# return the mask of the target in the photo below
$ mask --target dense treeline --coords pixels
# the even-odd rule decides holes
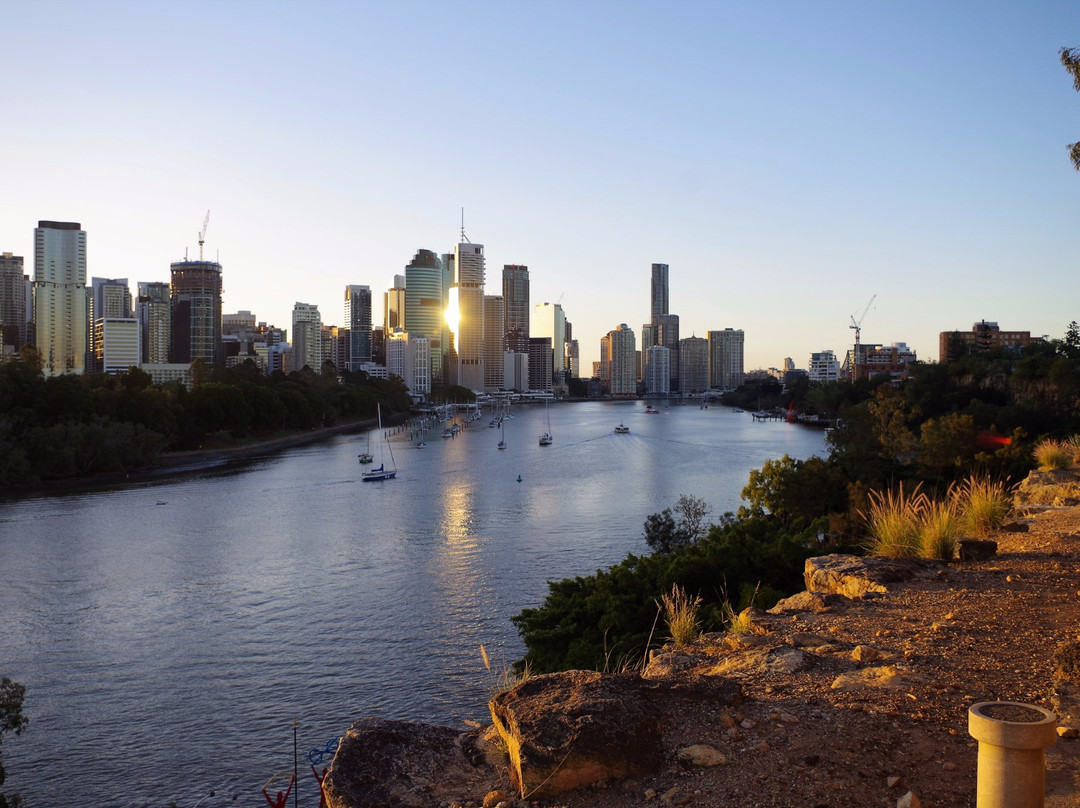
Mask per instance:
[[[328,365],[320,375],[309,370],[266,376],[250,361],[229,369],[194,366],[192,391],[177,383],[155,387],[147,374],[135,368],[119,376],[96,374],[44,377],[31,351],[0,366],[0,483],[32,485],[42,481],[137,469],[153,462],[164,451],[181,451],[262,438],[373,417],[380,401],[386,414],[408,411],[410,398],[400,379],[380,380],[362,373],[338,372]]]
[[[549,593],[540,608],[522,610],[513,620],[528,649],[520,663],[539,673],[570,668],[611,669],[642,659],[650,646],[664,641],[662,621],[657,620],[661,595],[677,585],[702,601],[703,629],[720,630],[732,614],[751,604],[764,607],[802,588],[802,564],[811,554],[861,550],[868,492],[920,481],[929,490],[940,490],[973,473],[1016,482],[1032,467],[1031,448],[1043,437],[1062,437],[1080,432],[1080,335],[1074,322],[1063,340],[1046,341],[1017,352],[1003,350],[963,356],[948,364],[916,364],[910,378],[896,386],[887,379],[817,384],[801,383],[784,388],[772,381],[756,382],[739,390],[730,403],[757,408],[777,406],[833,418],[839,427],[829,434],[830,456],[803,460],[782,457],[751,473],[737,514],[726,514],[693,541],[669,541],[680,533],[669,510],[646,518],[643,530],[653,555],[633,556],[593,575],[549,583]]]

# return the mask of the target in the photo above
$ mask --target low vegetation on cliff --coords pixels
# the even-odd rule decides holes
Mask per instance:
[[[1050,464],[1048,444],[1073,458],[1071,436],[1080,432],[1080,332],[1072,325],[1064,340],[1050,340],[1015,352],[1003,350],[960,356],[953,363],[916,365],[910,378],[896,386],[888,378],[788,387],[758,382],[738,391],[732,402],[753,406],[779,406],[818,415],[838,425],[829,435],[830,456],[800,460],[784,456],[751,473],[738,512],[724,514],[713,524],[688,530],[686,515],[708,514],[706,504],[681,502],[645,520],[644,533],[651,555],[634,555],[593,575],[550,582],[544,603],[512,618],[528,650],[519,663],[539,673],[570,669],[615,670],[640,663],[663,638],[654,636],[662,597],[677,587],[701,603],[698,615],[703,630],[717,630],[748,604],[766,608],[802,587],[803,562],[810,556],[840,551],[949,560],[962,537],[978,537],[1002,524],[1008,504],[1008,490],[1036,464]]]

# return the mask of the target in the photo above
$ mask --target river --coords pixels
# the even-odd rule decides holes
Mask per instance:
[[[495,675],[481,663],[481,643],[497,669],[508,665],[525,651],[509,618],[544,599],[547,580],[584,575],[646,550],[641,524],[685,493],[709,502],[714,516],[736,508],[749,471],[785,453],[801,458],[825,452],[823,432],[783,422],[758,422],[724,407],[674,406],[646,415],[644,403],[585,403],[515,407],[505,429],[506,451],[496,449],[500,431],[478,420],[451,440],[432,432],[421,450],[405,432],[390,439],[399,475],[389,482],[361,483],[357,454],[367,446],[364,435],[346,436],[167,481],[0,501],[0,673],[26,685],[27,731],[4,739],[5,792],[22,794],[28,808],[50,808],[64,804],[127,806],[256,806],[265,804],[259,789],[274,772],[293,768],[294,717],[301,764],[300,805],[315,808],[319,799],[306,754],[342,734],[354,719],[369,715],[447,723],[487,719],[486,703]],[[554,445],[537,445],[550,416]],[[380,440],[373,432],[370,443],[378,464]],[[619,422],[631,428],[629,434],[613,434]]]

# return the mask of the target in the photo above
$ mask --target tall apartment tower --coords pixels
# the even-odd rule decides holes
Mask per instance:
[[[709,388],[708,379],[708,339],[692,336],[680,340],[680,390],[685,393],[700,393],[705,391]]]
[[[553,380],[557,383],[565,383],[566,369],[566,324],[565,315],[560,304],[553,304],[546,302],[535,304],[532,323],[532,337],[550,337],[552,347],[552,362]]]
[[[462,232],[462,241],[455,246],[453,265],[454,276],[451,286],[448,313],[451,329],[454,333],[452,348],[456,354],[457,375],[455,383],[472,390],[482,390],[484,386],[484,330],[483,306],[485,271],[483,245],[467,242]]]
[[[24,272],[24,259],[9,252],[0,253],[0,331],[4,348],[16,351],[29,341],[29,319],[27,315],[27,291],[28,279]]]
[[[34,310],[37,349],[40,353],[44,375],[50,376],[68,373],[82,374],[85,370],[86,351],[88,346],[86,280],[86,235],[79,223],[40,221],[35,231]]]
[[[170,336],[170,291],[169,284],[164,282],[139,282],[136,303],[136,318],[139,324],[142,363],[164,364],[169,362]]]
[[[668,348],[670,361],[669,370],[669,382],[670,392],[680,391],[680,360],[679,347],[680,343],[679,330],[679,316],[674,314],[663,314],[658,316],[656,323],[656,344]]]
[[[383,329],[384,335],[387,339],[396,330],[403,330],[405,326],[406,286],[406,277],[402,275],[394,275],[394,287],[384,293],[384,318]]]
[[[306,366],[316,373],[321,373],[324,360],[324,351],[321,316],[316,305],[295,302],[292,316],[292,337],[294,369],[299,370]]]
[[[669,314],[669,268],[668,264],[653,263],[651,267],[651,324],[657,324],[659,316]],[[642,346],[646,348],[651,346]]]
[[[445,314],[447,303],[444,281],[445,273],[443,262],[434,252],[420,248],[405,269],[405,318],[404,329],[411,335],[421,335],[429,340],[431,383],[436,386],[445,383],[445,360],[447,343]]]
[[[530,284],[528,267],[524,265],[504,265],[502,279],[505,316],[505,320],[502,330],[504,335],[506,351],[516,353],[527,353],[530,330]]]
[[[643,376],[645,383],[645,390],[647,394],[660,395],[666,395],[670,392],[669,385],[670,376],[668,367],[670,352],[666,347],[656,345],[648,348],[645,352],[645,366]]]
[[[741,384],[743,379],[744,331],[727,328],[719,331],[711,331],[707,333],[709,346],[709,389],[720,390],[733,390]]]
[[[607,337],[609,376],[609,391],[612,396],[636,396],[636,347],[634,331],[625,324],[620,324],[618,328],[608,333]]]
[[[372,330],[371,291],[368,285],[348,285],[345,289],[344,316],[349,335],[348,370],[358,371],[363,365],[372,362]],[[321,361],[319,367],[314,369],[318,372],[321,368]]]
[[[487,392],[493,392],[504,389],[504,342],[503,327],[505,319],[505,311],[504,298],[500,295],[483,295],[484,337],[484,363],[485,381],[483,389]]]
[[[188,363],[198,360],[211,365],[224,364],[222,340],[222,266],[217,261],[186,261],[171,263],[170,304],[171,308],[170,339],[170,363]]]

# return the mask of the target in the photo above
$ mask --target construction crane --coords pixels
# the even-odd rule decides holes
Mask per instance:
[[[208,210],[204,219],[202,228],[198,235],[198,241],[200,252],[199,258],[200,262],[203,261],[203,247],[205,239],[205,235],[207,228],[209,219],[210,211]]]
[[[856,321],[854,314],[851,317],[851,324],[848,328],[855,329],[855,347],[859,346],[861,333],[861,324],[867,314],[870,307],[876,298],[876,293],[870,299],[863,311],[858,320]]]

